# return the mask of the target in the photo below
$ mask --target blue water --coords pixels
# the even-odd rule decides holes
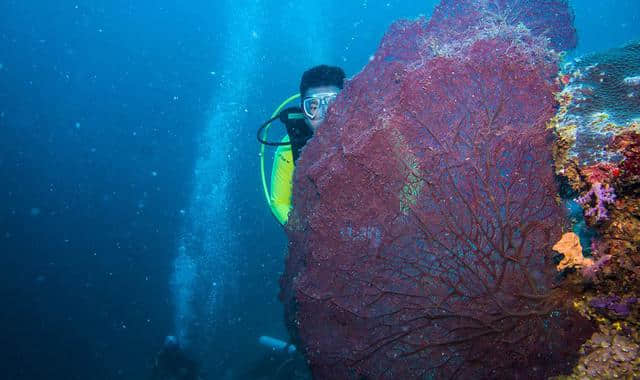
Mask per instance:
[[[166,334],[177,334],[191,354],[201,361],[206,379],[232,379],[266,354],[257,339],[264,334],[286,339],[282,306],[277,298],[286,244],[284,234],[267,209],[260,184],[255,130],[283,99],[297,91],[301,72],[319,63],[340,64],[351,77],[366,64],[389,24],[397,18],[431,14],[436,1],[339,1],[307,2],[120,0],[98,1],[3,0],[0,4],[0,288],[2,298],[3,354],[0,358],[0,376],[5,379],[145,379]],[[580,45],[571,56],[600,51],[640,38],[640,3],[636,0],[573,0]]]

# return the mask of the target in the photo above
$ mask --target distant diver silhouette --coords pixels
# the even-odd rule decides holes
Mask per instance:
[[[199,374],[199,368],[198,364],[194,359],[190,358],[181,346],[176,336],[168,335],[165,339],[163,347],[156,356],[154,361],[150,380],[195,380],[200,379]]]

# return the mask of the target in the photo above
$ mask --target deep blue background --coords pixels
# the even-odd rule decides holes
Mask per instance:
[[[3,339],[0,376],[9,379],[142,379],[165,334],[174,328],[169,283],[177,236],[183,221],[180,211],[188,206],[198,135],[211,117],[218,78],[214,74],[226,53],[221,47],[220,36],[234,12],[215,1],[61,1],[7,0],[0,2],[0,292]],[[362,69],[392,19],[430,13],[435,1],[409,6],[404,2],[342,1],[323,1],[316,25],[300,25],[293,3],[268,2],[261,34],[263,46],[256,63],[261,81],[252,84],[246,129],[235,131],[231,158],[235,237],[238,241],[246,309],[238,314],[243,337],[282,332],[280,306],[276,297],[285,239],[265,206],[258,179],[256,127],[282,99],[296,91],[301,71],[318,63],[291,48],[297,44],[317,43],[325,48],[326,63],[342,65],[350,76]],[[640,4],[634,0],[603,2],[573,1],[580,38],[579,54],[614,46],[639,36]],[[312,27],[321,31],[322,40],[305,40]],[[238,2],[239,9],[253,2]]]
[[[0,113],[0,176],[2,183],[0,220],[2,263],[0,271],[3,306],[0,318],[6,341],[0,364],[2,378],[47,379],[115,378],[120,372],[127,378],[138,378],[161,343],[162,335],[171,329],[172,318],[168,282],[180,206],[184,203],[191,174],[193,136],[204,123],[213,83],[202,80],[200,72],[220,54],[213,45],[211,24],[217,21],[212,2],[202,2],[196,10],[179,4],[134,1],[82,2],[17,1],[0,4],[1,30]]]

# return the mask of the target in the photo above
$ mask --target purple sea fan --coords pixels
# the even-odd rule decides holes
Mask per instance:
[[[281,283],[288,325],[296,346],[305,354],[314,378],[367,379],[413,379],[436,378],[487,379],[499,378],[518,379],[545,378],[570,372],[579,354],[579,348],[593,333],[592,323],[574,310],[571,294],[562,288],[550,251],[566,225],[565,211],[556,203],[557,184],[553,170],[550,130],[543,127],[555,112],[557,62],[534,54],[547,45],[535,38],[514,41],[510,28],[497,28],[495,35],[468,25],[479,13],[458,12],[457,6],[487,3],[448,0],[426,28],[423,21],[395,23],[368,65],[346,85],[297,163],[292,198],[294,206],[286,227],[290,249]],[[420,55],[418,48],[433,40],[435,49],[447,44],[465,47],[452,54]],[[444,33],[443,25],[467,25],[459,39]],[[535,4],[512,0],[512,4]]]
[[[600,183],[595,183],[589,191],[583,196],[576,199],[576,202],[583,206],[585,209],[585,216],[595,216],[597,221],[608,220],[608,213],[605,204],[613,204],[616,198],[613,187],[608,186],[604,186]],[[594,206],[590,204],[595,203]]]

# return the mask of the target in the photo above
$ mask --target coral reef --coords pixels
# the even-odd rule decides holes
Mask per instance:
[[[562,268],[572,282],[583,286],[582,300],[576,303],[576,309],[583,315],[598,323],[599,331],[581,349],[582,356],[569,379],[596,378],[640,378],[639,340],[640,309],[638,305],[640,290],[640,98],[635,78],[640,71],[640,44],[632,44],[621,48],[583,58],[565,66],[557,81],[565,87],[556,95],[560,105],[559,111],[549,124],[555,133],[554,156],[556,174],[567,184],[562,195],[566,200],[581,194],[576,200],[582,207],[586,226],[581,227],[580,231],[591,236],[591,257],[580,257],[573,251],[572,261],[592,260],[592,265],[585,266],[579,271],[568,271]]]

